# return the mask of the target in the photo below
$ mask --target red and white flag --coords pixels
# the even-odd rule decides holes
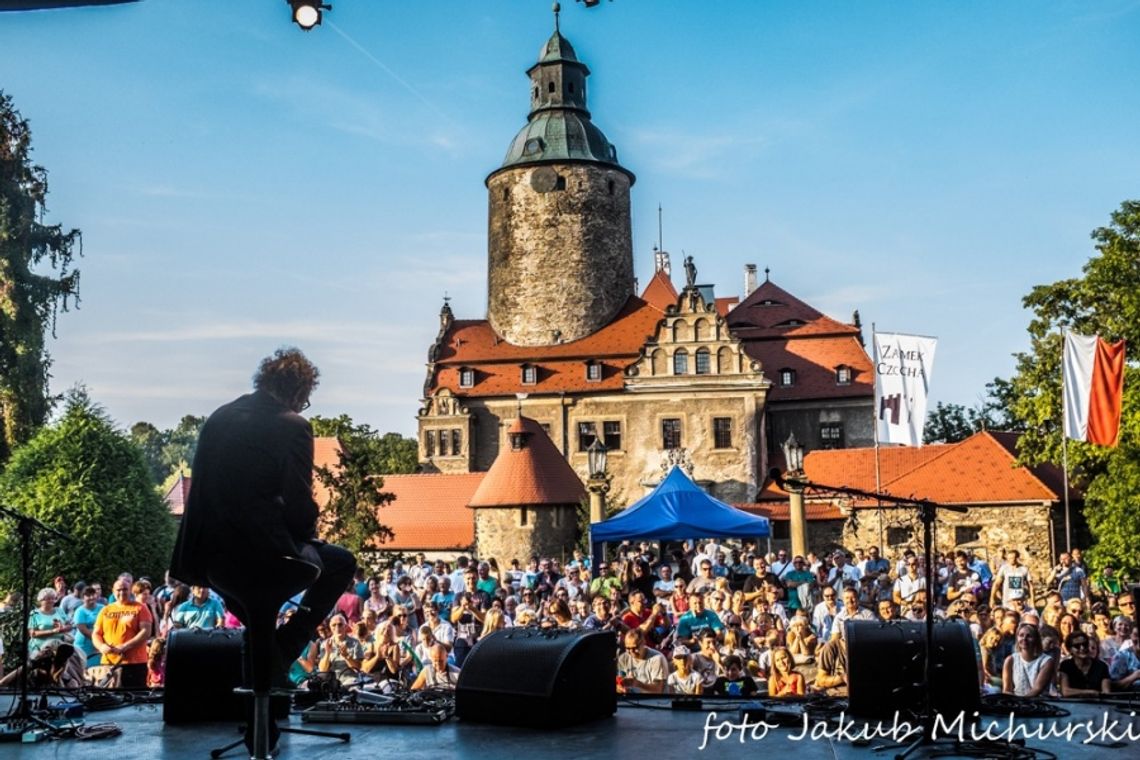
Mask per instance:
[[[1083,336],[1066,332],[1064,336],[1063,363],[1063,386],[1064,430],[1066,437],[1106,446],[1113,446],[1117,444],[1121,416],[1125,359],[1125,341],[1109,344],[1097,336]]]

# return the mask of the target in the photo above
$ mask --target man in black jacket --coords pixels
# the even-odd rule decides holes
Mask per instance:
[[[305,594],[299,609],[276,633],[282,665],[296,658],[350,581],[356,565],[354,556],[343,548],[316,540],[318,509],[312,490],[314,443],[311,425],[301,416],[318,381],[319,371],[297,348],[281,349],[263,360],[254,378],[255,391],[217,409],[202,427],[193,464],[191,487],[171,565],[171,575],[186,584],[208,586],[210,569],[219,557],[238,558],[252,566],[286,556],[299,557],[323,568],[319,579]],[[228,608],[241,620],[245,616],[237,600],[226,598]]]

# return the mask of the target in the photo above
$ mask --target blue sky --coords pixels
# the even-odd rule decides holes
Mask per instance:
[[[145,0],[137,5],[0,15],[0,85],[32,125],[36,160],[50,171],[49,221],[83,229],[82,309],[61,316],[52,346],[54,391],[82,381],[123,427],[143,418],[165,428],[187,413],[204,414],[247,389],[256,360],[284,343],[305,349],[324,371],[312,413],[346,413],[381,430],[411,434],[444,292],[461,319],[486,315],[486,175],[497,167],[528,112],[528,69],[553,27],[547,0],[431,1],[336,0],[322,27],[306,35],[291,24],[285,0]],[[877,329],[939,336],[931,400],[975,404],[987,380],[1012,371],[1011,353],[1027,347],[1022,297],[1035,285],[1077,275],[1093,251],[1089,235],[1125,199],[1140,197],[1140,2],[804,2],[617,0],[592,9],[563,2],[562,29],[591,70],[589,107],[637,181],[632,193],[636,269],[643,285],[652,274],[658,203],[664,207],[664,244],[678,266],[683,250],[720,295],[740,294],[744,263],[771,268],[774,282],[835,317],[848,321],[854,308]]]

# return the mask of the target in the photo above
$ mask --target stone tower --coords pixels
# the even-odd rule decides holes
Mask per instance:
[[[578,340],[606,325],[634,293],[629,191],[635,176],[618,163],[616,149],[591,121],[586,96],[587,66],[579,61],[569,41],[559,33],[556,11],[554,33],[541,49],[538,62],[527,71],[531,84],[531,108],[527,123],[511,144],[502,166],[488,176],[489,203],[488,318],[495,332],[515,345],[542,346]]]

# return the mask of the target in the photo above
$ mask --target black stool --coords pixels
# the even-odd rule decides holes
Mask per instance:
[[[244,562],[219,559],[208,574],[210,585],[224,595],[238,602],[244,610],[247,638],[245,656],[251,688],[234,690],[253,697],[253,713],[252,726],[245,726],[246,737],[221,748],[211,751],[211,757],[216,758],[244,742],[248,744],[252,760],[270,760],[273,756],[273,734],[276,726],[270,714],[270,700],[272,696],[289,695],[292,690],[272,688],[273,670],[276,665],[274,637],[278,611],[288,599],[312,586],[321,573],[317,565],[295,557],[283,556],[274,561],[250,565]],[[280,728],[279,732],[334,738],[344,742],[350,741],[352,735],[304,729]]]

